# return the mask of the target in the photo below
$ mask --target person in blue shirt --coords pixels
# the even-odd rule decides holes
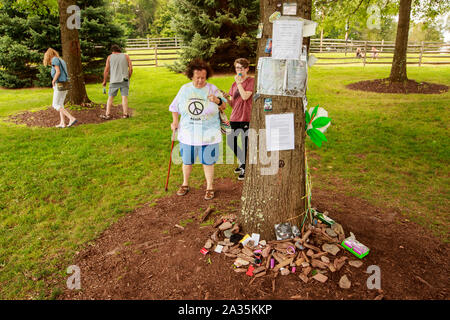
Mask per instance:
[[[60,58],[60,57],[57,51],[51,48],[49,48],[44,55],[44,59],[43,62],[44,66],[52,66],[51,72],[53,92],[53,100],[52,107],[59,112],[60,116],[60,123],[55,127],[60,128],[65,128],[65,116],[69,119],[68,127],[70,127],[77,123],[77,119],[70,114],[64,107],[64,102],[68,91],[66,90],[62,91],[58,90],[58,83],[61,83],[69,81],[67,66],[64,60]]]
[[[180,152],[183,163],[183,183],[177,193],[181,197],[189,192],[189,179],[192,168],[197,155],[203,167],[207,185],[206,192],[204,199],[209,200],[214,199],[213,177],[214,179],[214,165],[217,161],[219,156],[219,144],[222,140],[220,125],[219,111],[225,108],[226,100],[220,97],[220,91],[214,84],[207,83],[207,79],[212,75],[212,71],[209,65],[205,62],[199,59],[194,59],[188,66],[186,74],[191,81],[182,86],[177,95],[169,107],[169,111],[172,112],[173,121],[170,128],[174,131],[178,129],[178,139],[180,143]]]

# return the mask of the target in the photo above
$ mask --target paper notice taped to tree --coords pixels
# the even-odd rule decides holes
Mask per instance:
[[[293,150],[295,147],[295,141],[294,118],[294,113],[286,113],[283,114],[266,115],[266,141],[267,151]]]
[[[298,19],[298,18],[282,17],[275,21],[273,27],[273,33],[272,40],[273,38],[272,59],[290,59],[299,60],[302,51],[303,35],[303,27],[304,21]]]

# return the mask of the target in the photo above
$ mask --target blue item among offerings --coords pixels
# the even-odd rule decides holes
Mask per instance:
[[[270,98],[265,98],[264,101],[264,111],[272,111],[272,99]]]

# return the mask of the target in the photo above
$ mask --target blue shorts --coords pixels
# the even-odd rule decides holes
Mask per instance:
[[[190,165],[194,164],[198,155],[200,162],[204,165],[212,165],[216,163],[218,159],[219,155],[219,144],[213,144],[209,145],[197,146],[187,145],[180,142],[180,154],[184,165]]]

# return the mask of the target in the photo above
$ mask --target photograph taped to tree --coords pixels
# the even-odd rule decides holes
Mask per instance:
[[[305,95],[307,82],[307,63],[297,60],[279,60],[266,57],[259,58],[258,67],[257,93],[260,94],[297,97],[301,97]]]

